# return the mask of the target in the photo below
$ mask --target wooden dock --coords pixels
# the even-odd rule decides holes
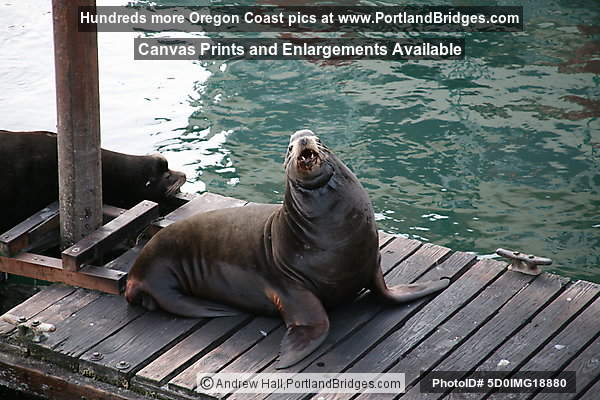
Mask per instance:
[[[364,395],[353,396],[362,400],[400,397],[404,399],[473,398],[510,399],[600,399],[600,285],[544,273],[536,277],[507,270],[507,263],[489,259],[479,260],[473,255],[432,244],[381,233],[382,269],[388,285],[449,277],[453,282],[444,292],[401,306],[384,306],[367,295],[351,304],[330,312],[331,331],[325,343],[314,354],[284,372],[406,372],[406,395]],[[161,312],[150,312],[128,305],[123,297],[55,283],[11,310],[10,314],[56,325],[56,331],[39,343],[19,338],[13,325],[0,322],[0,383],[57,399],[88,398],[136,399],[149,397],[171,399],[210,398],[196,391],[196,373],[201,372],[275,372],[274,364],[284,330],[280,319],[249,315],[209,319],[180,318]],[[506,371],[509,375],[517,371],[576,371],[577,393],[554,394],[454,393],[423,394],[418,383],[423,375],[434,370],[464,371],[465,376],[477,371]],[[154,230],[194,213],[212,209],[245,205],[245,201],[204,193],[155,223]],[[334,399],[350,399],[352,395],[259,394],[253,395],[233,393],[227,399]],[[127,272],[140,249],[139,245],[106,265],[110,269]]]

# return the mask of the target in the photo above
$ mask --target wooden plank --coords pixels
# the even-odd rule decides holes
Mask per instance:
[[[139,243],[135,247],[131,248],[110,262],[104,265],[104,267],[109,269],[123,272],[128,273],[137,258],[145,243],[143,242]]]
[[[6,313],[18,316],[23,316],[28,319],[32,318],[42,311],[61,299],[73,293],[76,289],[72,287],[60,284],[55,284],[44,289],[40,292],[31,297],[24,302],[14,307]],[[6,334],[12,332],[15,328],[14,326],[0,320],[0,334]]]
[[[265,367],[269,365],[275,361],[284,332],[283,325],[282,325],[261,340],[239,357],[220,371],[224,373],[237,372],[259,372],[263,371]],[[177,381],[177,384],[169,382],[169,388],[180,393],[190,393],[194,390],[196,386],[191,380],[186,382],[176,377],[171,382]],[[189,369],[181,373],[191,377],[190,373],[193,370]],[[201,373],[202,369],[196,371]]]
[[[380,249],[387,245],[390,242],[396,238],[392,235],[382,231],[378,231],[379,247]]]
[[[424,249],[420,249],[411,256],[419,259],[418,263],[408,263],[406,259],[418,245],[404,238],[396,238],[385,247],[394,245],[395,252],[389,254],[389,256],[382,260],[382,268],[390,269],[395,265],[403,271],[396,278],[401,279],[405,282],[411,282],[449,253],[449,249],[436,246],[428,246]],[[273,362],[277,355],[280,342],[284,331],[283,327],[280,327],[224,369],[229,372],[255,372]],[[341,310],[336,310],[330,314],[331,324],[331,330],[327,339],[316,352],[317,353],[331,346],[338,340],[352,330],[365,323],[383,306],[379,304],[375,307],[363,307],[360,312],[341,313],[341,321],[336,315]],[[184,392],[193,393],[195,385],[195,378],[186,380],[176,377],[168,384],[172,390]],[[195,374],[194,367],[181,373],[190,378]],[[402,252],[402,244],[406,245],[409,250]],[[392,284],[401,282],[388,282]]]
[[[598,379],[595,384],[593,384],[590,388],[586,390],[582,397],[581,397],[577,400],[598,400],[600,397],[600,379]]]
[[[57,367],[46,362],[29,357],[25,357],[19,352],[5,345],[0,345],[0,385],[6,386],[15,390],[22,391],[40,398],[49,398],[55,400],[70,400],[77,399],[100,400],[145,400],[143,396],[131,391],[106,384]]]
[[[78,358],[88,350],[145,313],[141,307],[131,306],[121,296],[102,294],[99,298],[82,308],[73,315],[62,321],[55,332],[50,335],[46,341],[38,344],[32,343],[30,347],[31,352],[37,355],[48,359],[66,368],[77,370],[78,366]]]
[[[78,289],[57,301],[42,311],[35,315],[35,319],[41,320],[41,322],[55,325],[57,329],[60,329],[63,321],[75,314],[81,309],[96,300],[101,296],[100,292],[83,289]],[[12,343],[21,341],[20,339],[14,336],[10,338]],[[28,347],[32,343],[27,340],[24,344]],[[54,335],[54,333],[50,333],[47,335]]]
[[[102,210],[103,208],[103,223],[105,224],[125,213],[127,209],[117,207],[109,205],[104,204]]]
[[[67,296],[64,297],[42,311],[36,315],[36,318],[43,322],[54,324],[59,329],[64,321],[72,317],[84,307],[101,297],[102,293],[95,291],[79,288]]]
[[[233,334],[250,321],[253,317],[247,313],[239,316],[231,317],[214,318],[162,354],[156,359],[139,371],[132,380],[133,387],[137,388],[141,391],[154,391],[165,383],[175,375],[179,373],[205,354],[215,348]]]
[[[47,230],[58,227],[58,217],[59,209],[58,202],[54,202],[49,205],[28,218],[0,236],[0,255],[9,256],[13,256],[23,249],[27,248],[30,244],[30,234],[37,228]]]
[[[35,249],[48,243],[50,247],[59,243],[59,217],[58,202],[54,202],[9,230],[0,237],[0,255],[13,256],[21,251],[28,251]],[[104,223],[107,223],[127,211],[121,208],[104,205],[103,210]]]
[[[330,313],[331,330],[324,343],[313,353],[297,364],[282,371],[275,370],[275,357],[263,360],[258,364],[253,358],[260,359],[260,354],[264,354],[270,348],[278,348],[285,330],[283,324],[266,338],[255,348],[251,349],[248,354],[244,354],[240,362],[236,361],[229,367],[220,372],[258,372],[257,365],[264,365],[260,367],[260,371],[268,373],[277,372],[293,373],[302,371],[308,365],[320,356],[333,348],[338,343],[369,322],[377,312],[385,307],[373,296],[366,296],[350,304],[342,306]],[[243,395],[234,395],[234,398],[264,398],[267,394]],[[407,304],[407,308],[414,311],[412,304]],[[293,396],[291,393],[286,396]]]
[[[60,259],[28,253],[22,253],[12,258],[4,257],[0,256],[0,270],[13,274],[53,282],[61,282],[76,286],[103,291],[107,293],[118,294],[123,290],[127,275],[120,271],[92,266],[86,266],[77,272],[67,271],[62,268],[62,262]]]
[[[418,379],[420,371],[430,369],[447,355],[453,351],[473,333],[489,320],[504,304],[516,295],[520,293],[526,296],[531,292],[529,284],[535,277],[514,272],[508,271],[483,290],[476,298],[471,301],[450,319],[438,327],[433,334],[407,353],[403,354],[399,360],[388,372],[405,372],[405,384],[409,385]],[[357,398],[361,400],[375,399],[374,394],[363,394]],[[378,398],[393,398],[393,396],[381,394]]]
[[[386,279],[389,279],[403,283],[407,280],[406,272],[409,273],[410,280],[414,280],[426,272],[431,268],[435,268],[440,263],[451,253],[451,250],[445,247],[426,243],[419,247],[416,252],[411,251],[406,254],[404,249],[414,245],[413,240],[404,238],[397,238],[382,251],[382,263],[381,267]],[[390,250],[400,253],[401,257],[405,256],[409,257],[400,263],[396,262],[391,268],[386,259]],[[429,259],[432,254],[437,259],[432,263],[428,263]],[[399,252],[395,246],[396,243],[403,243]],[[424,271],[421,264],[424,262],[427,263],[428,268]],[[411,272],[419,273],[416,275]],[[425,259],[421,258],[425,255]]]
[[[554,334],[562,329],[573,317],[586,308],[589,303],[600,294],[600,286],[584,281],[578,281],[572,286],[560,297],[539,313],[533,320],[514,335],[482,363],[477,367],[476,371],[495,371],[510,372],[515,371],[551,339]],[[460,395],[466,398],[475,399],[483,397],[486,393],[471,393],[466,396]],[[508,364],[502,363],[501,360],[508,360]]]
[[[596,299],[593,303],[588,306],[582,313],[577,316],[575,320],[571,321],[566,328],[553,338],[529,360],[524,365],[519,368],[520,371],[560,371],[581,351],[590,343],[596,340],[598,335],[600,335],[600,299]],[[532,395],[529,393],[521,393],[519,394],[511,394],[511,400],[522,399],[526,399]],[[501,399],[507,395],[504,393],[494,393],[488,398],[495,399]]]
[[[566,371],[575,371],[576,377],[576,393],[541,393],[532,398],[535,400],[560,400],[575,399],[579,393],[588,392],[592,389],[594,393],[598,393],[597,383],[600,381],[600,340],[595,340],[587,347],[572,361],[563,369]],[[599,397],[589,397],[597,400]]]
[[[396,331],[382,341],[351,368],[352,372],[380,372],[407,352],[449,317],[466,304],[495,279],[505,271],[506,264],[490,260],[481,260],[474,265],[457,280],[427,304],[415,315]],[[357,346],[363,351],[367,350],[364,346],[360,347],[358,343],[376,343],[378,334],[383,326],[387,327],[389,322],[394,320],[394,314],[395,308],[382,313],[368,324],[363,335],[358,333],[342,346],[350,350],[352,346]],[[348,359],[348,352],[339,350],[325,355],[319,360],[323,366],[312,365],[307,370],[330,372],[341,371],[352,359]],[[453,261],[456,270],[460,271],[462,266],[474,259],[473,255],[466,253],[455,253]]]
[[[417,268],[419,262],[420,262],[418,258],[422,256],[422,252],[416,255],[415,261],[404,261],[410,256],[414,254],[422,245],[420,241],[409,239],[402,237],[397,237],[380,250],[381,258],[381,262],[380,262],[383,274],[385,275],[403,261],[406,263],[401,266],[402,269],[407,269],[409,270]],[[441,252],[444,252],[443,248],[435,248]],[[426,249],[430,246],[428,243]]]
[[[299,372],[321,355],[329,350],[354,331],[367,324],[369,320],[373,318],[374,312],[383,308],[380,302],[372,296],[366,296],[350,304],[342,306],[330,313],[331,331],[323,344],[312,354],[297,364],[282,371],[275,370],[275,357],[262,359],[260,355],[278,348],[285,330],[282,323],[276,330],[271,333],[254,348],[250,349],[248,353],[244,354],[241,361],[235,361],[220,372],[264,372],[268,373],[277,372],[293,373]],[[234,395],[234,398],[257,398],[264,397],[268,394],[247,394],[243,395]],[[175,390],[180,389],[172,385]],[[200,369],[195,372],[205,371]],[[180,391],[181,394],[187,391]],[[293,396],[291,393],[286,396]]]
[[[208,192],[206,192],[183,205],[163,218],[153,223],[150,230],[151,234],[175,222],[189,217],[195,214],[202,212],[225,208],[237,207],[245,205],[247,202],[245,201]]]
[[[235,360],[243,353],[270,334],[278,327],[282,325],[280,319],[264,317],[258,317],[253,320],[247,325],[238,331],[223,343],[200,359],[184,372],[169,382],[169,388],[177,390],[181,381],[184,385],[189,381],[195,381],[197,372],[218,372]],[[183,393],[189,392],[184,389]]]
[[[531,331],[532,327],[537,324],[546,324],[543,320],[549,317],[554,320],[561,321],[572,316],[572,312],[579,309],[589,301],[592,291],[579,285],[569,287],[557,297],[553,296],[548,297],[548,290],[545,286],[554,286],[563,287],[569,279],[549,274],[543,274],[533,281],[531,286],[539,287],[538,291],[532,291],[530,296],[524,299],[519,296],[508,302],[498,314],[473,335],[454,352],[434,368],[439,371],[472,371],[488,358],[492,352],[513,338],[518,337]],[[421,394],[417,383],[406,394],[407,398],[440,398],[444,394]],[[490,370],[502,370],[497,364],[501,360],[497,360]],[[530,345],[541,343],[534,336]],[[531,312],[532,307],[527,303],[534,303],[538,307]],[[567,298],[578,299],[572,302],[567,302]],[[565,310],[561,307],[569,305]]]
[[[160,355],[164,349],[177,342],[200,324],[204,323],[207,319],[195,318],[183,318],[160,311],[148,312],[130,322],[117,332],[88,349],[79,359],[79,373],[121,386],[127,386],[130,378],[138,371]],[[122,362],[127,363],[127,367],[123,367]]]
[[[129,238],[133,238],[154,220],[159,216],[159,207],[157,203],[145,200],[135,206],[82,239],[72,246],[62,252],[63,268],[69,271],[78,271],[82,264],[92,262],[102,256],[105,251],[109,250],[118,244]]]
[[[243,353],[272,332],[276,328],[282,324],[280,319],[264,317],[258,317],[238,331],[212,351],[202,357],[184,372],[169,382],[169,387],[174,388],[180,387],[180,381],[184,386],[190,381],[195,381],[197,372],[218,372],[236,359]]]
[[[407,388],[419,379],[420,372],[430,370],[442,360],[454,351],[461,352],[460,346],[499,312],[512,313],[511,317],[516,321],[520,318],[522,324],[549,298],[556,294],[563,287],[559,285],[547,285],[543,278],[536,284],[528,284],[536,277],[511,271],[507,271],[449,320],[437,328],[435,332],[415,348],[403,355],[395,365],[386,371],[392,373],[404,372]],[[374,399],[373,395],[364,394],[356,398],[361,400]],[[379,398],[384,399],[390,397],[382,394]],[[529,299],[537,299],[537,301],[529,301]],[[502,318],[509,318],[505,314]]]
[[[365,346],[368,341],[364,335],[368,335],[372,340],[371,345],[398,327],[412,315],[419,310],[421,306],[431,300],[432,296],[402,305],[393,305],[381,304],[380,300],[373,296],[369,305],[371,311],[381,311],[366,323],[362,325],[340,344],[328,353],[322,352],[319,356],[307,359],[297,367],[298,371],[303,370],[309,371],[317,366],[317,372],[329,371],[338,372],[338,368],[342,368],[346,361],[358,356],[357,353],[367,350]],[[463,273],[465,269],[475,261],[475,255],[458,252],[453,254],[443,262],[420,277],[417,281],[435,280],[442,276],[455,277]],[[356,318],[348,314],[348,319],[341,319],[337,325],[342,328],[349,322]],[[402,283],[391,279],[390,284]],[[360,310],[361,314],[369,315],[369,312]],[[354,343],[358,346],[353,348]],[[398,276],[398,280],[403,279]],[[351,312],[352,307],[348,307]]]
[[[162,203],[171,210],[171,212],[180,207],[184,205],[198,197],[199,195],[195,193],[184,193],[180,192],[166,198]]]

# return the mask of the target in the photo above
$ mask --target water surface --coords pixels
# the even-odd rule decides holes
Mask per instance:
[[[360,61],[340,63],[315,63],[303,61],[133,61],[133,33],[100,33],[102,137],[104,147],[130,153],[164,152],[172,165],[188,173],[185,191],[200,192],[206,190],[259,202],[280,202],[284,185],[282,163],[290,132],[310,127],[354,170],[371,197],[382,230],[486,256],[503,246],[555,259],[553,270],[565,275],[600,281],[600,33],[600,7],[597,1],[539,1],[524,1],[525,32],[456,34],[465,36],[467,56],[463,61]],[[50,1],[4,1],[0,6],[0,89],[0,128],[18,130],[43,129],[56,130]],[[188,2],[162,1],[157,4],[184,4]],[[384,2],[355,3],[392,5]],[[102,5],[121,2],[97,1]]]

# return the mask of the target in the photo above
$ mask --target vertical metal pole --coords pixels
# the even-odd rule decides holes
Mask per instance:
[[[61,247],[68,247],[99,227],[102,221],[102,193],[99,104],[97,32],[78,32],[77,10],[79,6],[95,6],[95,0],[52,0],[53,15],[57,104],[58,138],[59,197],[61,228]]]

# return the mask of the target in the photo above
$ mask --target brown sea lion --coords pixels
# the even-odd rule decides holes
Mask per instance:
[[[55,133],[43,131],[25,132],[15,132],[0,130],[0,209],[5,210],[0,223],[0,233],[4,232],[54,201],[58,199],[57,137]],[[102,149],[102,160],[103,203],[128,209],[143,200],[149,200],[160,202],[170,195],[176,193],[185,181],[185,173],[169,170],[167,160],[160,154],[144,156],[129,155]]]
[[[151,310],[159,308],[175,314],[191,317],[205,317],[233,315],[238,308],[261,314],[281,314],[288,329],[282,341],[278,368],[285,368],[298,362],[318,347],[326,337],[329,329],[329,321],[325,309],[353,300],[363,288],[368,288],[386,300],[398,303],[412,300],[443,289],[449,284],[448,279],[387,288],[381,272],[377,230],[370,200],[354,174],[309,130],[301,130],[292,135],[285,162],[286,187],[283,205],[256,205],[218,210],[198,214],[169,226],[153,237],[144,248],[130,271],[125,295],[129,302],[141,304]]]

